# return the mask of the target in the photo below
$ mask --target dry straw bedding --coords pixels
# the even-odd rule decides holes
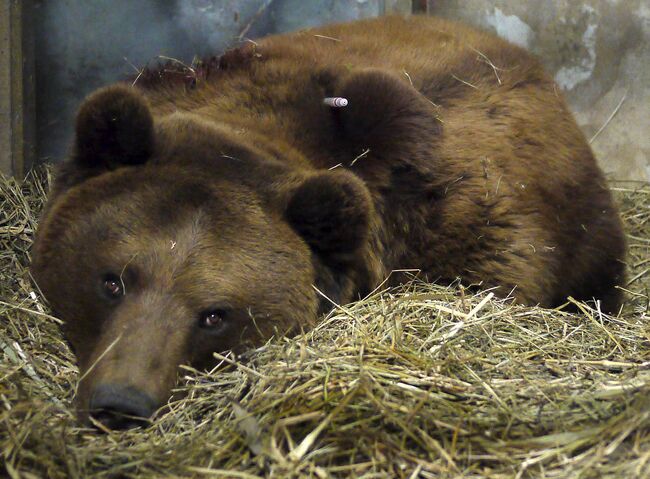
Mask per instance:
[[[486,292],[472,296],[457,287],[448,288],[415,283],[397,291],[379,291],[363,301],[337,308],[315,330],[293,339],[279,338],[242,357],[222,356],[224,367],[211,373],[183,371],[186,396],[171,405],[171,410],[146,429],[104,434],[78,426],[71,406],[78,374],[72,357],[43,299],[34,289],[28,274],[29,251],[44,195],[47,173],[42,171],[21,184],[5,179],[0,184],[0,449],[7,474],[12,477],[233,477],[323,478],[350,477],[377,478],[488,477],[650,477],[650,346],[648,332],[648,286],[650,282],[650,186],[631,182],[616,189],[629,237],[629,282],[626,307],[614,318],[582,305],[583,314],[515,306]]]

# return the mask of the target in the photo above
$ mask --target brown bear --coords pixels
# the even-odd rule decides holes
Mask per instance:
[[[397,269],[418,269],[425,280],[449,283],[459,278],[466,284],[491,289],[524,304],[554,307],[570,297],[599,300],[602,310],[615,311],[622,301],[617,286],[623,280],[624,235],[609,190],[589,147],[555,85],[532,55],[504,40],[441,19],[386,17],[266,38],[189,67],[176,62],[141,73],[134,81],[101,89],[88,97],[79,110],[71,159],[61,165],[33,249],[33,274],[56,313],[61,317],[80,366],[79,410],[116,429],[138,425],[168,399],[180,364],[210,367],[214,351],[239,350],[277,335],[308,328],[335,303],[342,304],[365,295]],[[348,105],[336,109],[322,100],[331,97],[346,98]]]

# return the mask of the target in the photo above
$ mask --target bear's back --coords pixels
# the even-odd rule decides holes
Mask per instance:
[[[304,169],[304,157],[313,169],[348,168],[367,183],[383,221],[383,243],[375,246],[383,252],[385,269],[419,268],[431,279],[451,281],[460,276],[470,282],[518,288],[522,301],[553,305],[572,292],[579,297],[602,297],[623,275],[624,243],[619,219],[603,176],[588,145],[551,78],[546,75],[537,59],[522,49],[496,37],[453,22],[427,17],[387,17],[324,27],[254,41],[205,62],[178,82],[178,75],[145,74],[141,84],[159,116],[178,110],[191,112],[222,125],[276,159]],[[432,136],[419,129],[423,122],[414,120],[413,127],[382,143],[382,151],[372,147],[373,139],[353,145],[339,133],[336,114],[322,106],[322,98],[334,92],[351,73],[368,70],[384,72],[407,87],[411,86],[429,102]],[[399,103],[394,90],[368,92],[366,115],[389,119],[381,104]]]

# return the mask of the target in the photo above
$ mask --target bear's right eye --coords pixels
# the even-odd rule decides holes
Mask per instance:
[[[214,309],[210,310],[206,310],[200,314],[199,326],[205,329],[209,329],[216,330],[220,329],[223,325],[226,314],[226,311],[221,309]]]
[[[122,280],[118,277],[114,275],[106,275],[103,280],[103,287],[104,291],[109,298],[118,298],[124,294],[124,289]]]

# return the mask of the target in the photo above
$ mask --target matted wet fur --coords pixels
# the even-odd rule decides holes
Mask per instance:
[[[267,38],[195,67],[144,72],[134,83],[111,86],[92,94],[80,108],[73,156],[60,168],[34,249],[33,273],[57,314],[63,318],[82,372],[79,394],[79,409],[146,417],[168,398],[179,364],[212,365],[212,352],[258,344],[271,336],[309,327],[334,303],[346,303],[370,292],[395,269],[418,269],[423,279],[447,283],[458,279],[529,305],[556,306],[571,296],[580,300],[600,299],[603,310],[615,311],[621,302],[617,285],[623,280],[624,243],[620,221],[592,152],[551,80],[534,57],[507,41],[438,19],[388,17]],[[332,109],[321,103],[325,96],[342,96],[350,101],[346,108]],[[130,427],[134,423],[101,417],[111,427]]]

